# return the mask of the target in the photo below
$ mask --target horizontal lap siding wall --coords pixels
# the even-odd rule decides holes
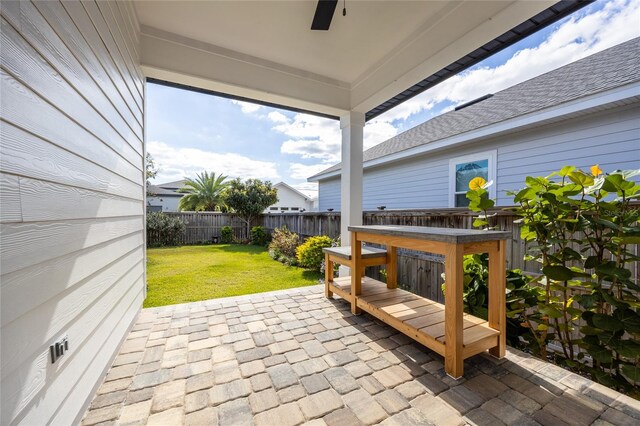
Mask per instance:
[[[138,31],[132,5],[120,2],[6,2],[2,3],[1,86],[2,95],[0,152],[1,300],[1,424],[76,424],[139,310],[144,296],[143,77],[138,66]],[[64,335],[68,335],[69,351],[53,365],[49,358],[49,345]]]
[[[599,164],[604,171],[619,169],[631,169],[640,167],[640,108],[637,103],[632,106],[626,106],[520,132],[457,146],[452,149],[396,162],[373,168],[365,169],[363,183],[363,209],[374,210],[381,205],[389,209],[437,208],[449,208],[449,160],[456,157],[497,149],[497,174],[496,185],[498,205],[509,205],[513,202],[506,192],[522,188],[527,175],[546,175],[566,165],[573,165],[587,170],[592,164]],[[319,211],[325,211],[329,208],[340,211],[340,178],[333,178],[319,182]]]

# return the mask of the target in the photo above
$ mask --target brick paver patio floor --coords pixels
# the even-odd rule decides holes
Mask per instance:
[[[326,300],[321,286],[214,300],[143,310],[86,413],[82,424],[227,425],[354,425],[367,424],[400,425],[555,425],[640,425],[640,402],[511,348],[503,361],[480,355],[465,361],[465,377],[456,381],[445,375],[441,357],[368,315],[353,316],[344,300]]]

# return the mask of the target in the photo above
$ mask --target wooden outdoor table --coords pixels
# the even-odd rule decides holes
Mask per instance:
[[[488,349],[493,356],[501,358],[505,355],[506,333],[505,275],[506,271],[506,239],[512,235],[508,232],[405,226],[350,226],[352,254],[351,278],[337,278],[334,286],[343,288],[344,297],[351,302],[352,311],[355,315],[362,309],[445,357],[445,372],[456,379],[463,375],[463,360]],[[443,255],[445,259],[445,305],[397,288],[397,251],[398,247]],[[489,253],[489,284],[488,321],[463,313],[463,254]],[[363,276],[362,242],[385,245],[387,250],[387,284]]]

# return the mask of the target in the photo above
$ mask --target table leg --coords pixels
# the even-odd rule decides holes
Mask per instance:
[[[445,261],[445,366],[445,372],[453,378],[460,378],[463,374],[463,363],[464,359],[463,354],[463,245],[449,244],[446,250]]]
[[[360,314],[361,310],[357,306],[357,299],[361,292],[361,288],[363,267],[361,255],[362,249],[362,244],[358,237],[357,232],[352,232],[351,243],[352,250],[351,255],[351,308],[352,314]]]
[[[387,288],[392,289],[397,288],[397,248],[392,246],[387,246],[387,262],[386,266],[387,282]]]
[[[489,327],[500,331],[498,346],[488,350],[493,357],[501,358],[505,356],[506,344],[506,263],[506,241],[502,240],[496,243],[495,249],[489,252],[489,264],[488,279],[489,285],[488,316]]]
[[[328,299],[333,297],[333,293],[330,289],[330,285],[333,281],[334,266],[329,254],[325,254],[325,295]]]

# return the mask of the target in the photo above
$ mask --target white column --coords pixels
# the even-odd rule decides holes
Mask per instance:
[[[350,243],[350,234],[347,226],[362,225],[363,175],[363,131],[365,123],[365,113],[351,111],[340,118],[340,123],[342,131],[341,198],[341,244],[347,247]]]

